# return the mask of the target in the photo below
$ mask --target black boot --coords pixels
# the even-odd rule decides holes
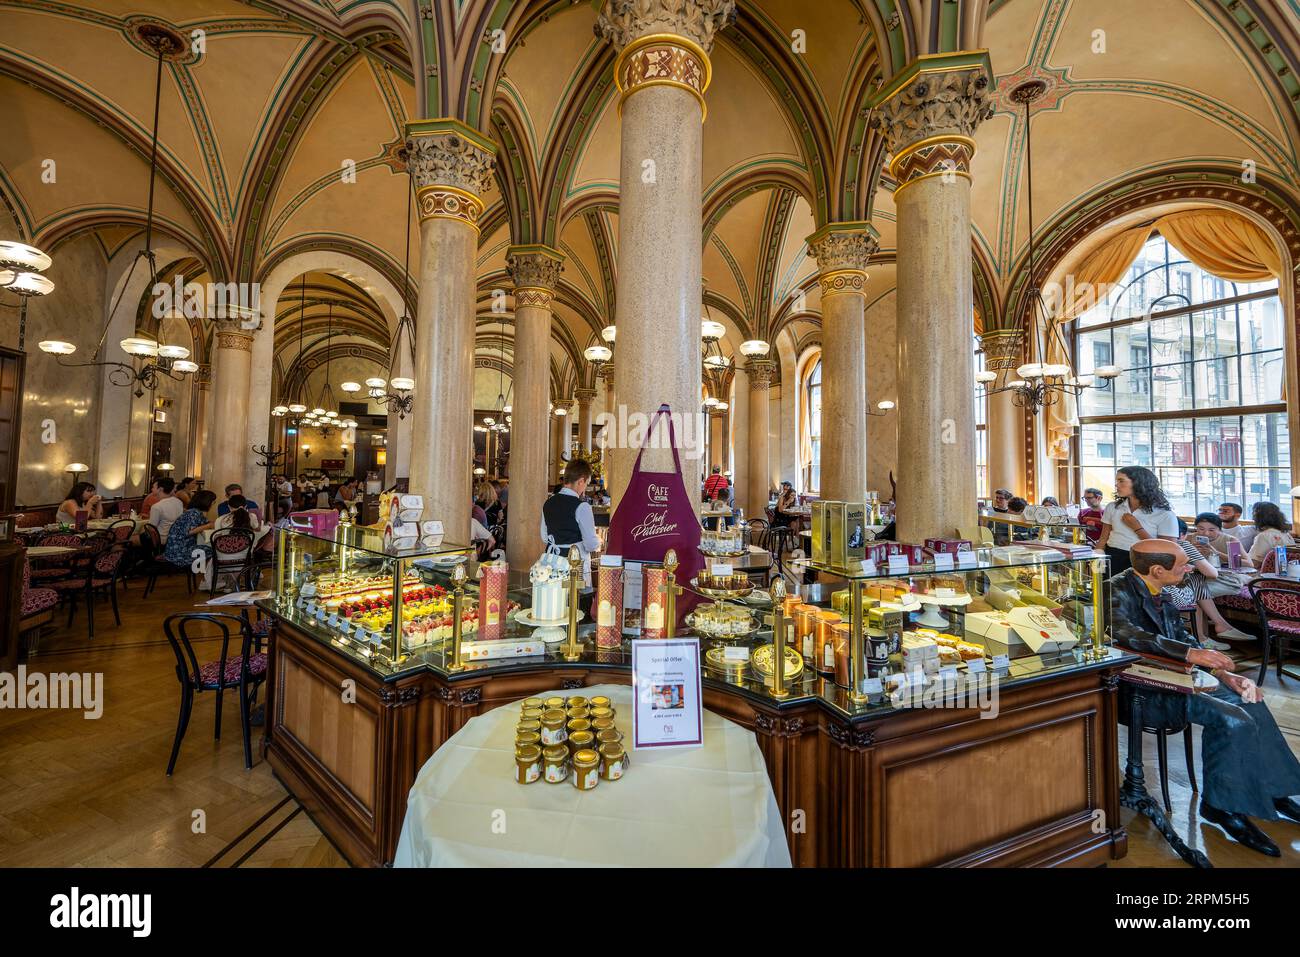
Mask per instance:
[[[1248,818],[1244,815],[1227,812],[1209,805],[1202,801],[1200,808],[1200,817],[1221,827],[1232,839],[1253,850],[1270,857],[1280,857],[1280,851],[1277,845]]]
[[[1276,798],[1274,802],[1276,809],[1280,815],[1293,821],[1300,823],[1300,803],[1290,797]]]

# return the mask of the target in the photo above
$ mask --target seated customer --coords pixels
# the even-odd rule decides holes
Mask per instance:
[[[1285,517],[1277,505],[1270,502],[1258,502],[1252,508],[1252,519],[1255,525],[1255,534],[1248,554],[1254,567],[1261,567],[1265,556],[1279,546],[1294,545],[1295,541],[1290,532],[1291,524]],[[1285,572],[1285,568],[1276,568],[1276,572],[1281,573]]]
[[[1219,521],[1217,514],[1207,512],[1197,516],[1195,541],[1188,535],[1185,523],[1179,518],[1180,538],[1178,542],[1188,560],[1188,573],[1183,585],[1177,587],[1177,591],[1184,594],[1173,595],[1174,589],[1164,589],[1173,597],[1178,608],[1184,610],[1195,607],[1202,613],[1195,616],[1198,642],[1204,647],[1219,651],[1227,651],[1231,647],[1219,639],[1243,641],[1256,641],[1254,637],[1238,630],[1227,621],[1214,603],[1214,599],[1221,596],[1238,594],[1245,586],[1244,580],[1228,568],[1221,568],[1218,553],[1208,544],[1209,538],[1201,529],[1214,529]],[[1205,632],[1206,621],[1214,627],[1215,638],[1208,637]]]
[[[1187,557],[1176,542],[1155,538],[1137,541],[1130,549],[1131,567],[1108,580],[1112,612],[1112,635],[1115,641],[1140,653],[1162,656],[1209,669],[1221,682],[1215,690],[1191,695],[1188,702],[1190,721],[1203,726],[1202,743],[1203,788],[1200,817],[1218,825],[1233,839],[1267,856],[1281,856],[1278,847],[1249,818],[1300,820],[1300,804],[1291,796],[1300,794],[1300,767],[1253,681],[1232,672],[1233,661],[1220,652],[1201,648],[1185,630],[1177,609],[1161,594],[1163,588],[1181,585],[1188,569]],[[1146,692],[1157,696],[1165,693],[1153,690]]]
[[[242,494],[233,494],[224,504],[228,506],[227,511],[220,513],[214,523],[214,529],[237,528],[250,529],[256,531],[261,527],[261,522],[255,510],[251,508],[249,504]]]
[[[193,494],[190,504],[175,521],[171,523],[165,542],[164,558],[170,563],[179,567],[190,566],[193,560],[193,552],[197,548],[203,551],[207,556],[211,558],[211,547],[197,544],[196,537],[198,533],[212,527],[208,521],[206,514],[215,501],[215,493],[205,489]]]
[[[232,499],[237,496],[241,499],[244,499],[242,488],[239,484],[232,483],[225,487],[226,499],[217,506],[217,516],[224,516],[233,508]],[[244,504],[238,507],[246,507],[251,513],[256,513],[258,509],[257,503],[244,500]]]

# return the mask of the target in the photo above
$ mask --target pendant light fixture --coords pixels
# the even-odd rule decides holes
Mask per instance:
[[[186,41],[178,33],[150,23],[139,30],[139,38],[156,53],[155,91],[149,165],[149,183],[144,247],[132,263],[90,360],[82,363],[65,361],[64,357],[76,353],[75,344],[62,340],[46,340],[39,343],[41,351],[54,356],[60,365],[68,367],[104,367],[108,369],[107,379],[114,385],[134,388],[134,395],[141,398],[146,390],[153,390],[163,376],[183,382],[185,376],[198,371],[198,365],[189,359],[190,349],[177,345],[170,345],[148,336],[136,335],[121,340],[120,346],[131,361],[124,362],[99,359],[104,342],[133,274],[141,259],[147,262],[150,274],[148,288],[152,291],[157,281],[157,263],[152,243],[162,71],[164,57],[178,55],[186,49]],[[180,310],[173,309],[163,319],[175,317]]]

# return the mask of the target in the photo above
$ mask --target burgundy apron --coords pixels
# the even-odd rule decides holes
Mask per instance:
[[[693,498],[684,483],[669,406],[665,404],[651,417],[645,438],[620,501],[610,519],[607,553],[632,561],[661,563],[668,549],[675,548],[678,561],[677,582],[686,587],[704,567],[705,558],[699,549],[702,528],[693,506]],[[646,445],[654,434],[656,420],[666,415],[675,468],[673,472],[642,472],[641,463]],[[700,601],[699,597],[687,591],[678,596],[677,608],[679,626],[684,615]]]

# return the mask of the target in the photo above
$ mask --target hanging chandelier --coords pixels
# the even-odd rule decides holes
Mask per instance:
[[[149,165],[149,181],[144,248],[138,253],[127,274],[90,361],[86,362],[70,362],[63,358],[76,352],[75,344],[62,340],[45,340],[38,344],[41,351],[54,356],[62,367],[106,367],[108,382],[121,387],[133,387],[137,398],[156,388],[163,377],[183,382],[185,376],[198,371],[199,366],[189,359],[190,350],[183,346],[167,344],[149,336],[137,335],[122,339],[119,344],[131,361],[98,360],[108,332],[135,270],[142,258],[147,262],[150,273],[148,287],[152,292],[157,280],[157,260],[152,245],[162,71],[165,56],[175,56],[186,49],[185,38],[161,27],[149,25],[140,29],[140,39],[156,52],[155,91]],[[168,318],[185,318],[175,303],[173,308],[160,318],[159,329],[161,333]]]
[[[333,302],[329,301],[328,309],[326,345],[327,349],[327,362],[325,382],[314,406],[310,410],[297,394],[291,402],[277,404],[270,412],[274,418],[287,418],[288,427],[298,430],[309,428],[319,431],[323,439],[328,439],[335,429],[343,430],[356,428],[357,423],[354,419],[341,417],[335,406],[334,394],[330,385],[330,366],[329,341],[332,337],[332,316]],[[301,363],[304,353],[304,331],[306,320],[306,292],[307,274],[304,272],[300,286],[299,330],[297,360]],[[344,383],[342,387],[346,392],[349,383]]]
[[[1078,376],[1069,360],[1070,351],[1037,283],[1035,272],[1035,224],[1033,206],[1033,163],[1030,106],[1047,91],[1043,80],[1029,80],[1013,88],[1009,95],[1012,100],[1023,105],[1026,136],[1026,189],[1029,227],[1028,240],[1028,301],[1019,335],[1029,346],[1029,360],[1016,368],[1012,376],[1008,370],[976,372],[975,379],[987,396],[1010,392],[1014,405],[1036,415],[1041,409],[1058,403],[1066,396],[1077,397],[1089,388],[1106,388],[1105,384],[1097,385],[1096,380],[1107,383],[1121,374],[1117,366],[1101,366],[1091,375]],[[1052,363],[1046,362],[1048,342],[1055,342],[1066,362]]]
[[[15,241],[0,241],[0,290],[11,292],[20,297],[18,349],[22,352],[25,348],[27,304],[29,298],[48,295],[54,290],[54,283],[42,274],[52,266],[51,257],[35,247]]]

